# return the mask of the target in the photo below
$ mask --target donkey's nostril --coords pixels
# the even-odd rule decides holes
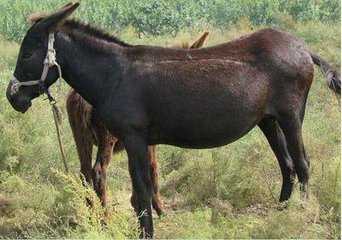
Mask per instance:
[[[13,93],[12,90],[13,84],[14,83],[10,82],[7,88],[6,95],[7,99],[13,108],[17,111],[24,113],[30,108],[32,104],[30,98],[24,95],[20,94],[18,93],[20,92]]]
[[[6,92],[6,96],[9,102],[12,102],[13,100],[12,87],[13,87],[11,82],[10,82],[7,88]]]

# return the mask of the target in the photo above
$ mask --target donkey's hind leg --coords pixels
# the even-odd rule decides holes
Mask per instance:
[[[124,137],[123,139],[128,157],[129,163],[129,171],[131,176],[133,189],[136,194],[137,206],[136,212],[140,223],[141,231],[140,238],[153,238],[153,225],[151,204],[152,204],[152,195],[153,190],[150,172],[151,171],[148,156],[148,145],[145,139],[143,134],[139,133],[135,133]]]
[[[280,197],[279,201],[281,202],[289,199],[292,193],[295,175],[294,169],[293,162],[288,152],[284,135],[278,124],[275,119],[269,118],[264,118],[258,125],[266,137],[278,161],[281,171],[283,180]]]
[[[148,149],[148,155],[150,164],[150,168],[151,178],[153,190],[152,201],[152,205],[156,212],[159,217],[164,214],[162,207],[162,203],[160,199],[159,187],[158,180],[158,169],[156,155],[155,150],[156,146],[149,146]],[[131,204],[137,214],[138,209],[138,205],[136,192],[133,189],[131,199]]]
[[[300,114],[294,113],[286,113],[279,115],[278,119],[280,126],[284,133],[290,155],[293,160],[294,165],[297,176],[300,183],[301,198],[307,198],[308,185],[309,175],[309,163],[306,158],[306,154],[302,137],[302,118]]]

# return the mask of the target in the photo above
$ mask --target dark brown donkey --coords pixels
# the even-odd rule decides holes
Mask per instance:
[[[112,36],[76,21],[65,19],[80,5],[77,3],[68,5],[52,15],[42,17],[27,31],[21,46],[13,79],[9,82],[6,95],[13,108],[24,113],[29,109],[32,100],[43,93],[49,94],[47,89],[58,79],[59,71],[55,65],[59,63],[64,80],[93,106],[94,110],[108,130],[115,136],[122,140],[128,155],[129,167],[133,188],[137,198],[138,213],[141,229],[141,237],[153,237],[151,165],[148,156],[148,145],[167,144],[181,147],[198,149],[218,147],[235,141],[257,126],[262,130],[279,162],[283,177],[283,183],[280,200],[287,200],[292,193],[294,173],[298,176],[304,198],[309,178],[309,160],[306,156],[302,136],[302,125],[304,118],[306,101],[314,75],[314,64],[318,65],[325,74],[330,88],[340,94],[340,75],[325,61],[317,55],[310,52],[303,41],[285,32],[269,28],[258,31],[229,42],[208,48],[196,49],[177,49],[127,44]]]
[[[106,173],[107,167],[112,157],[112,151],[114,154],[124,149],[122,142],[112,135],[108,131],[98,118],[94,111],[92,106],[73,89],[71,89],[67,97],[66,106],[70,124],[76,145],[81,167],[81,172],[86,180],[90,185],[94,184],[94,188],[102,203],[105,206],[107,198],[106,195]],[[162,214],[162,205],[159,192],[158,181],[157,159],[155,153],[156,147],[153,145],[148,147],[148,152],[151,169],[151,177],[153,188],[152,206],[156,211],[159,216]],[[182,43],[180,47],[193,49],[202,47],[209,33],[205,32],[200,38],[190,45],[187,43]],[[92,170],[92,155],[93,145],[98,145],[97,159],[94,167]],[[135,191],[132,192],[131,203],[135,210],[138,209]]]

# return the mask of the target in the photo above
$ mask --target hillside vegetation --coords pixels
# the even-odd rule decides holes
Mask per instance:
[[[323,75],[316,68],[315,77],[309,96],[303,130],[305,145],[311,161],[310,198],[307,202],[302,202],[299,197],[298,183],[290,201],[285,204],[278,204],[281,181],[281,176],[277,161],[260,130],[255,129],[238,141],[225,147],[208,150],[192,150],[166,146],[158,146],[158,160],[160,172],[160,185],[167,215],[159,219],[155,217],[156,238],[340,238],[340,183],[340,109],[338,101],[326,85]],[[101,239],[136,238],[138,231],[136,219],[129,203],[131,188],[125,151],[114,157],[108,171],[109,206],[106,214],[91,189],[82,187],[79,177],[79,163],[65,111],[65,98],[69,87],[63,84],[61,92],[54,86],[53,91],[63,112],[62,132],[69,166],[71,173],[65,175],[59,153],[52,115],[48,102],[42,97],[34,101],[31,109],[25,114],[16,113],[7,101],[4,93],[15,66],[20,41],[28,26],[24,23],[27,13],[39,10],[47,10],[64,4],[54,0],[20,1],[0,0],[0,117],[0,238],[82,238]],[[305,40],[309,48],[323,57],[335,67],[340,68],[340,44],[339,1],[225,1],[221,0],[207,1],[148,1],[99,1],[83,0],[77,16],[117,34],[121,39],[130,43],[169,46],[191,40],[206,30],[210,31],[208,45],[222,43],[267,26],[276,26]],[[86,196],[94,200],[95,206],[89,209],[84,200]]]
[[[220,29],[226,29],[237,22],[244,16],[254,25],[269,25],[278,26],[284,18],[287,19],[291,18],[298,22],[313,21],[319,21],[329,23],[335,23],[339,21],[340,17],[340,0],[295,0],[291,1],[285,0],[210,0],[212,1],[204,0],[133,0],[129,1],[125,0],[103,0],[99,1],[89,0],[81,0],[81,6],[77,11],[76,16],[84,21],[94,23],[111,31],[118,32],[130,26],[134,27],[139,36],[146,35],[151,35],[155,36],[159,35],[170,34],[174,36],[179,32],[185,28],[189,28],[196,29],[205,25],[210,25]],[[64,4],[67,1],[55,0],[15,0],[0,0],[0,33],[9,39],[17,41],[21,39],[27,27],[26,18],[28,14],[38,11],[47,12],[54,10]]]

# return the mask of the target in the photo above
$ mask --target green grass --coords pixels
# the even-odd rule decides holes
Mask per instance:
[[[91,0],[80,0],[81,5],[75,15],[85,21],[95,23],[108,29],[115,32],[120,32],[129,26],[133,26],[139,34],[137,36],[151,35],[156,36],[168,34],[175,35],[185,28],[189,28],[196,29],[204,24],[211,25],[218,29],[229,29],[238,21],[243,17],[247,18],[253,25],[268,25],[279,26],[284,18],[289,19],[293,19],[299,22],[316,21],[320,21],[332,24],[338,23],[340,19],[340,1],[336,0],[304,0],[300,1],[276,0],[242,0],[238,1],[234,0],[213,0],[209,1],[205,0],[175,0],[171,1],[167,0],[103,0],[99,1]],[[18,41],[22,38],[28,24],[26,20],[27,15],[33,12],[47,12],[54,11],[59,7],[65,4],[66,0],[0,0],[0,34],[4,35],[8,39]]]
[[[340,238],[340,109],[334,94],[328,89],[321,73],[316,68],[315,77],[309,96],[303,130],[305,145],[311,161],[310,200],[306,203],[300,202],[297,183],[293,198],[289,201],[287,208],[277,203],[281,182],[280,171],[276,160],[260,130],[255,129],[238,141],[228,146],[210,150],[188,150],[167,146],[158,146],[158,154],[160,169],[160,183],[167,216],[160,219],[155,218],[156,234],[157,238]],[[8,103],[4,94],[0,94],[0,238],[84,238],[95,239],[122,238],[135,238],[137,234],[137,224],[132,210],[129,205],[130,187],[126,154],[122,153],[114,157],[108,172],[108,184],[110,203],[106,227],[102,226],[101,221],[106,217],[92,190],[83,188],[78,180],[79,164],[70,129],[66,117],[64,102],[68,87],[64,85],[61,92],[53,88],[64,116],[62,125],[63,137],[68,161],[71,171],[70,175],[61,174],[63,167],[59,155],[52,115],[47,101],[43,101],[43,97],[35,100],[30,111],[23,115],[14,111]],[[282,28],[304,39],[307,43],[310,49],[318,53],[336,67],[340,68],[340,25],[316,22],[296,23],[292,19],[284,18],[279,20]],[[184,29],[175,37],[167,35],[136,37],[136,30],[131,27],[122,30],[119,37],[130,43],[169,45],[191,40],[205,30],[210,30],[208,46],[229,40],[262,27],[252,25],[247,18],[242,18],[228,30],[224,31],[204,25],[197,29]],[[19,45],[0,39],[0,90],[4,93],[14,68]],[[91,210],[85,205],[85,195],[94,199],[95,207]]]

